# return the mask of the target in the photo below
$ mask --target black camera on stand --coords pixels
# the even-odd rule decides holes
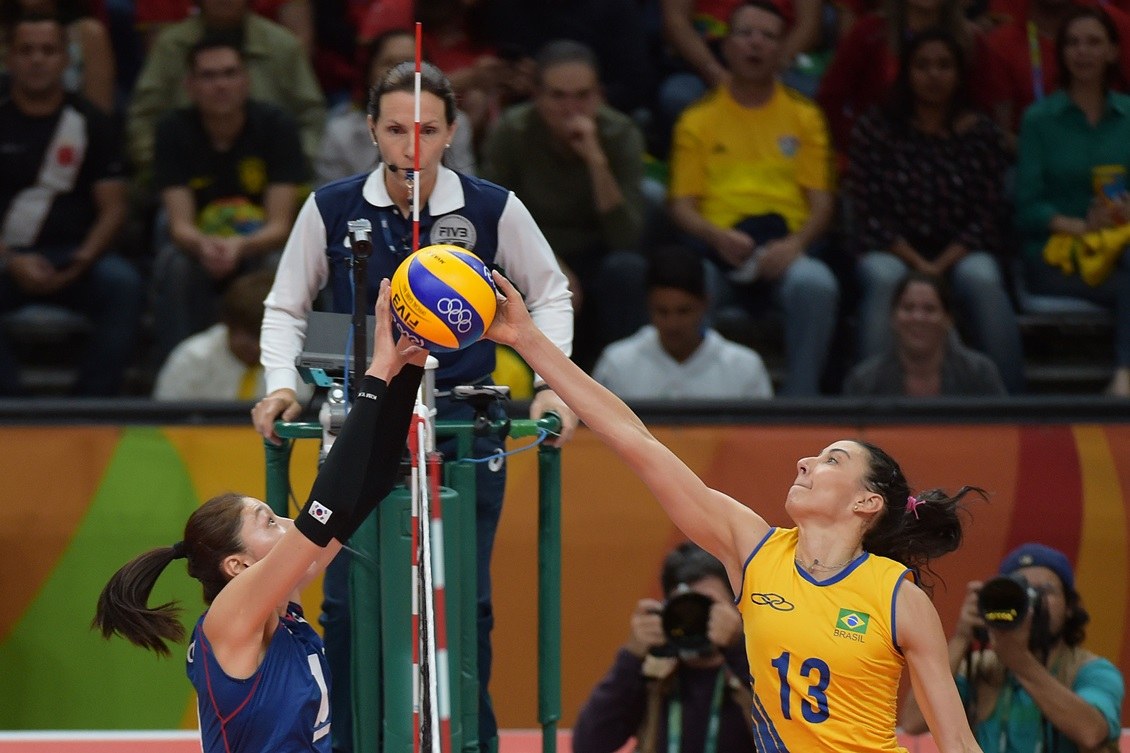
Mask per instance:
[[[653,656],[666,657],[676,657],[684,659],[703,657],[715,653],[717,649],[707,636],[710,611],[714,602],[710,597],[692,590],[686,584],[680,584],[664,604],[660,612],[662,625],[667,643],[654,648],[650,652]]]
[[[977,601],[980,614],[990,628],[1007,631],[1018,628],[1031,613],[1029,649],[1039,655],[1045,655],[1054,642],[1050,629],[1047,607],[1042,593],[1030,585],[1024,576],[1015,573],[993,578],[984,583],[979,592]],[[987,636],[977,636],[983,640],[987,640]]]

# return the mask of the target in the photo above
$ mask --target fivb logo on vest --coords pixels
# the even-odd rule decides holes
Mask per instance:
[[[429,232],[431,244],[447,243],[459,246],[473,252],[477,239],[477,231],[469,219],[457,214],[449,214],[436,218]]]

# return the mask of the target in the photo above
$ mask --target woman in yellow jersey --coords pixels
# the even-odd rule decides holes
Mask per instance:
[[[644,481],[681,531],[724,563],[742,615],[753,684],[753,722],[759,751],[899,751],[895,730],[897,689],[904,663],[940,753],[980,751],[972,735],[949,668],[945,637],[937,613],[925,592],[915,585],[915,569],[960,545],[962,533],[957,513],[960,499],[975,488],[965,487],[952,497],[937,489],[912,497],[899,465],[878,447],[854,441],[836,441],[817,456],[802,459],[784,505],[797,528],[776,530],[747,506],[709,487],[653,435],[623,402],[584,373],[535,328],[515,287],[495,272],[501,293],[498,312],[486,337],[514,348],[569,406]]]

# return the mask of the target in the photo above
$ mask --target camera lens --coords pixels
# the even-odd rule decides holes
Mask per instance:
[[[668,599],[663,609],[661,619],[664,632],[672,646],[681,653],[700,653],[713,648],[707,636],[709,614],[713,601],[706,595],[692,591],[686,591]]]
[[[1014,574],[993,578],[983,584],[978,596],[978,609],[983,619],[993,628],[1005,630],[1016,628],[1022,623],[1032,604],[1035,595],[1025,578],[1020,575]]]

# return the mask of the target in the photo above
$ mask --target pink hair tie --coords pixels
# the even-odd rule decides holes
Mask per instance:
[[[910,494],[907,499],[906,507],[906,511],[914,514],[916,519],[920,518],[917,512],[918,506],[925,504],[925,500],[921,500]]]

